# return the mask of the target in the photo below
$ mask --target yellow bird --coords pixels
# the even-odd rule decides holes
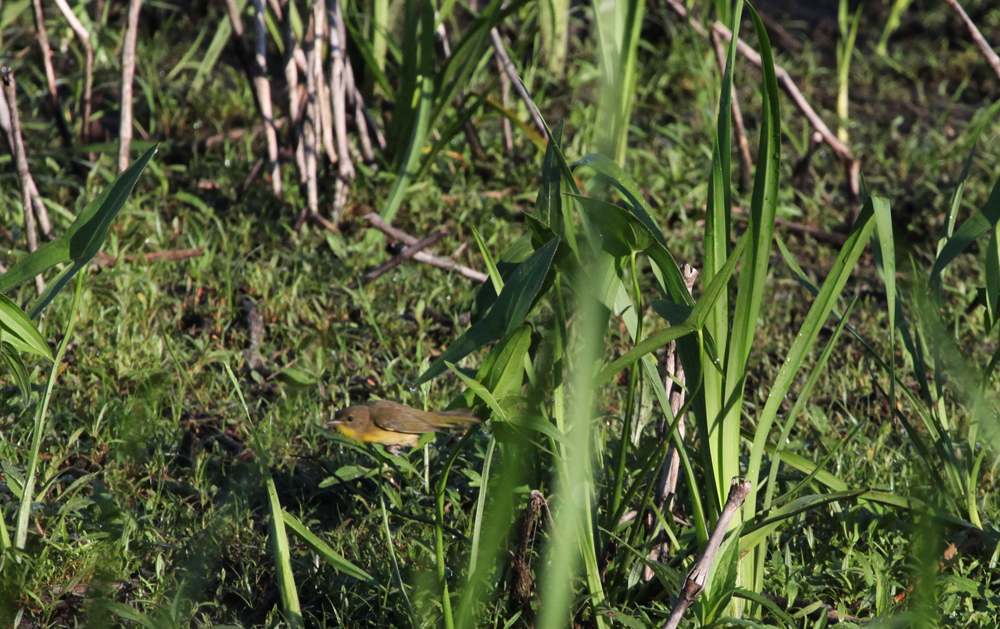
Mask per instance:
[[[334,427],[343,435],[355,441],[397,446],[413,447],[418,445],[421,434],[459,427],[480,422],[472,413],[471,409],[462,409],[439,412],[423,411],[390,401],[373,401],[364,406],[351,406],[337,411],[333,420],[328,423]]]

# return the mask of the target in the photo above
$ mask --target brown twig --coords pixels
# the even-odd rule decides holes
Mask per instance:
[[[440,268],[456,272],[477,283],[484,283],[489,276],[447,258],[443,258],[421,250],[412,257],[416,260]],[[419,241],[415,238],[389,225],[377,213],[368,213],[363,217],[371,226],[396,239],[408,245],[413,245]]]
[[[280,167],[278,160],[278,147],[277,132],[272,107],[270,83],[267,77],[266,52],[267,37],[265,19],[265,11],[264,0],[254,0],[256,45],[254,62],[254,84],[258,95],[268,151],[269,166],[272,179],[272,190],[277,197],[282,195],[282,183]]]
[[[775,219],[775,225],[796,233],[804,234],[812,237],[819,241],[837,245],[843,245],[846,241],[845,235],[827,231],[806,225],[786,220],[779,217]],[[740,208],[734,207],[732,215],[734,219],[745,221],[749,220],[746,212]]]
[[[686,610],[700,594],[703,589],[711,570],[714,560],[720,548],[733,517],[749,493],[752,486],[752,482],[738,478],[732,478],[731,486],[727,501],[711,534],[705,549],[688,574],[676,603],[667,621],[662,625],[661,629],[677,629]]]
[[[507,73],[515,89],[526,105],[539,132],[545,135],[545,127],[541,115],[517,74],[517,70],[510,58],[507,52],[497,27],[491,30],[491,40],[495,53],[500,60],[502,69]]]
[[[119,173],[124,172],[129,166],[129,158],[133,124],[132,101],[138,22],[142,0],[130,0],[127,24],[122,54],[121,118],[120,122],[118,167]]]
[[[406,247],[398,254],[375,269],[364,275],[358,281],[351,284],[351,288],[367,285],[382,275],[397,267],[404,262],[414,257],[417,253],[439,241],[447,233],[443,230],[437,230],[426,237]]]
[[[94,55],[90,32],[77,17],[66,0],[55,0],[56,4],[79,40],[84,51],[85,58],[81,137],[83,142],[89,141],[89,131],[92,102],[93,71]]]
[[[5,95],[9,106],[9,113],[11,129],[10,136],[14,149],[14,155],[20,181],[25,230],[29,252],[35,252],[38,248],[38,238],[35,223],[32,183],[21,132],[19,112],[16,104],[17,100],[16,82],[12,71],[8,72],[3,79]],[[44,283],[41,274],[35,276],[37,291],[41,294],[44,289]]]
[[[184,249],[160,251],[147,253],[130,254],[117,257],[111,256],[103,252],[99,252],[95,258],[96,265],[102,267],[113,267],[120,262],[128,263],[147,264],[151,264],[157,262],[174,262],[202,256],[204,253],[204,248],[196,248],[192,249]]]
[[[855,159],[848,146],[838,139],[810,105],[785,69],[775,64],[774,69],[777,81],[812,125],[820,134],[847,169],[854,168]],[[701,23],[689,16],[687,10],[679,0],[665,0],[669,7],[683,19],[687,20],[695,32],[708,39],[709,33]],[[737,40],[737,49],[746,59],[759,68],[763,65],[759,53],[741,40]],[[731,41],[733,35],[726,26],[717,21],[712,24],[712,29],[727,43]],[[851,176],[852,193],[856,197],[861,193]]]
[[[958,14],[968,29],[972,38],[978,46],[995,73],[1000,77],[1000,56],[997,55],[976,26],[969,17],[957,0],[946,0]]]
[[[740,181],[740,192],[747,192],[750,188],[752,169],[752,164],[747,136],[736,90],[731,89],[731,106],[733,122],[736,132],[741,164]],[[717,33],[713,32],[712,39],[716,52],[720,70],[724,74],[727,62],[727,55],[725,47]]]
[[[530,626],[533,622],[534,612],[530,603],[532,595],[533,583],[531,572],[531,555],[537,530],[541,524],[543,506],[547,509],[548,505],[543,494],[537,490],[531,490],[521,529],[520,540],[511,560],[512,579],[513,585],[509,593],[508,604],[509,609],[520,611]]]

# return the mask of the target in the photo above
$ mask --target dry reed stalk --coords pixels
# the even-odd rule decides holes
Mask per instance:
[[[471,268],[457,263],[451,259],[440,257],[424,251],[414,254],[413,259],[440,268],[456,272],[477,283],[482,283],[489,279],[487,275]],[[417,243],[418,239],[389,225],[377,213],[371,212],[363,217],[371,226],[391,237],[402,242],[407,245],[413,245]]]
[[[978,46],[995,73],[1000,77],[1000,56],[997,55],[978,29],[961,6],[957,0],[945,0],[959,15],[965,25],[968,29],[972,38]]]
[[[50,239],[52,230],[45,205],[41,198],[33,178],[29,170],[27,174],[28,180],[28,188],[34,209],[43,238]],[[4,90],[0,90],[0,127],[8,141],[8,144],[12,158],[16,162],[16,150],[11,121],[11,109],[4,94]]]
[[[277,196],[282,196],[282,184],[280,168],[278,157],[278,146],[277,133],[274,122],[270,83],[267,77],[266,51],[267,37],[265,19],[265,8],[263,0],[254,0],[256,41],[254,72],[254,81],[264,123],[273,193]]]
[[[304,56],[292,26],[291,11],[289,10],[284,23],[284,36],[286,55],[284,67],[289,103],[289,118],[290,122],[289,135],[289,142],[293,147],[300,185],[305,184],[306,180],[306,167],[304,149],[302,139],[302,113],[303,105],[299,90],[299,76],[298,57],[303,57],[304,66]]]
[[[92,97],[93,75],[94,54],[91,42],[91,35],[89,31],[77,17],[65,0],[54,0],[56,4],[68,22],[84,49],[85,58],[84,77],[84,86],[82,116],[81,138],[84,143],[89,142],[89,134],[90,118],[92,111]]]
[[[347,96],[345,70],[346,28],[344,24],[339,0],[327,0],[328,36],[330,47],[330,93],[333,111],[333,123],[339,160],[339,177],[344,180],[352,180],[355,175],[355,170],[349,154],[346,121],[346,100]],[[335,210],[339,206],[335,204]]]
[[[43,62],[52,113],[55,118],[65,146],[70,146],[72,141],[66,121],[63,116],[58,94],[55,75],[51,57],[51,47],[45,26],[41,0],[32,0],[38,42]]]
[[[13,72],[8,72],[4,77],[3,82],[6,99],[9,104],[10,136],[14,150],[14,157],[20,181],[25,230],[29,253],[38,250],[38,239],[35,220],[32,184],[21,131],[19,113],[16,103],[17,99],[16,83]],[[40,274],[35,277],[36,287],[40,295],[44,289],[44,283]]]
[[[316,66],[320,65],[318,52],[316,51],[315,16],[311,15],[309,21],[304,44],[304,52],[307,63],[306,77],[307,81],[306,86],[307,91],[305,115],[303,119],[303,146],[306,168],[307,212],[314,216],[318,216],[317,155],[317,128],[319,121],[319,106],[317,94],[317,77]]]
[[[517,70],[509,56],[506,50],[499,32],[497,28],[493,28],[490,34],[495,53],[500,60],[501,67],[508,76],[515,89],[526,105],[537,128],[543,135],[546,133],[544,124],[541,115],[517,74]]]
[[[368,164],[374,163],[375,159],[363,97],[357,87],[352,67],[348,62],[345,66],[345,80],[347,93],[351,95],[352,103],[354,107],[355,124],[358,130],[360,147],[363,161]]]
[[[325,40],[328,28],[326,21],[326,13],[323,7],[323,0],[315,0],[313,6],[316,29],[315,30],[315,52],[316,58],[313,65],[317,83],[317,92],[318,98],[317,105],[319,112],[319,128],[324,148],[331,163],[338,164],[338,154],[334,139],[334,130],[333,113],[328,83],[322,62],[322,44]]]
[[[510,92],[511,82],[509,77],[505,71],[500,57],[496,54],[494,57],[500,74],[501,104],[506,110],[510,111]],[[505,149],[508,153],[512,152],[514,148],[511,121],[505,116],[502,121],[502,129]]]
[[[740,182],[740,190],[744,192],[750,189],[750,184],[752,173],[752,163],[749,144],[736,90],[731,89],[731,106],[733,122],[736,132],[741,163]],[[724,74],[727,62],[726,50],[718,34],[713,31],[712,39],[717,55],[720,71]]]
[[[132,102],[133,98],[133,83],[135,71],[135,58],[137,38],[138,22],[142,0],[130,0],[129,10],[122,54],[121,121],[120,119],[118,169],[119,173],[124,172],[128,167],[133,124]]]

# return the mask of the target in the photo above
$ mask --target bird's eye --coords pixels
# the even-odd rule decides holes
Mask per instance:
[[[354,416],[352,415],[347,416],[347,422],[351,422],[354,420]]]

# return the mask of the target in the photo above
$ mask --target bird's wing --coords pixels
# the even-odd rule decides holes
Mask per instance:
[[[378,401],[369,404],[369,409],[373,422],[381,429],[404,433],[420,433],[437,432],[437,427],[421,417],[423,412],[397,403],[386,401]]]

